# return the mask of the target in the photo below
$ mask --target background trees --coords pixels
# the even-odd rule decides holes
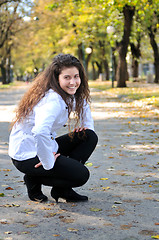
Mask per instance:
[[[50,61],[54,55],[60,52],[75,54],[83,63],[91,79],[99,78],[99,74],[105,80],[110,79],[111,68],[110,61],[110,48],[113,52],[112,57],[115,75],[118,87],[125,87],[129,77],[127,66],[127,55],[131,56],[133,69],[132,73],[133,77],[138,77],[138,65],[142,56],[147,56],[151,46],[153,54],[150,54],[155,67],[155,82],[159,82],[159,56],[157,40],[158,40],[159,15],[158,13],[159,5],[158,1],[150,0],[145,0],[141,1],[137,0],[94,0],[90,1],[84,0],[48,0],[44,1],[40,0],[33,2],[19,0],[15,1],[0,1],[4,3],[0,7],[0,21],[3,23],[0,28],[0,58],[1,76],[4,83],[9,82],[7,73],[7,69],[13,67],[15,75],[19,76],[22,75],[35,74],[43,69]],[[107,26],[113,26],[114,30],[114,34],[110,35],[107,32]]]
[[[11,82],[12,76],[12,66],[13,68],[12,60],[13,62],[12,51],[15,46],[16,38],[16,37],[20,31],[22,31],[24,28],[22,19],[26,10],[24,9],[25,7],[29,8],[29,1],[26,1],[27,5],[25,6],[23,1],[17,0],[12,1],[8,0],[4,1],[2,0],[0,3],[0,55],[0,65],[2,82],[3,84]]]

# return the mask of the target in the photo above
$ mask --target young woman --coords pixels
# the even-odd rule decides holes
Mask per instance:
[[[24,179],[27,189],[28,195],[31,200],[40,202],[48,200],[46,196],[42,193],[41,185],[52,186],[51,195],[58,203],[58,198],[62,198],[68,201],[84,201],[88,200],[88,196],[82,196],[75,192],[72,188],[81,186],[85,184],[89,177],[89,171],[84,165],[92,153],[96,146],[97,142],[97,136],[94,130],[93,122],[88,102],[90,101],[88,83],[83,67],[77,58],[69,54],[60,54],[55,57],[50,65],[47,69],[37,76],[31,87],[22,98],[17,109],[16,116],[9,140],[9,154],[13,162],[17,169],[25,174]],[[62,136],[56,137],[56,130],[64,126],[67,121],[70,129],[70,116],[71,112],[75,112],[75,126],[74,130]]]

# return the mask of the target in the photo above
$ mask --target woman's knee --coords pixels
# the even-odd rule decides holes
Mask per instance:
[[[90,129],[86,129],[86,132],[88,139],[96,145],[98,141],[98,137],[96,133],[92,130]]]
[[[81,186],[85,184],[88,180],[90,176],[90,173],[88,169],[82,164],[80,165],[82,166],[80,171],[77,173],[76,177],[77,183],[78,181],[78,186]]]

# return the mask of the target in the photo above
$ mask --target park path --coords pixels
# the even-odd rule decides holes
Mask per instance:
[[[92,113],[95,123],[95,127],[99,140],[96,150],[90,158],[87,164],[91,174],[90,180],[81,188],[76,190],[80,193],[88,195],[89,201],[85,203],[67,203],[61,199],[60,203],[56,204],[54,200],[50,198],[50,187],[43,187],[44,192],[49,198],[49,202],[41,204],[29,201],[22,179],[23,175],[16,170],[12,164],[7,154],[9,130],[9,123],[13,115],[13,111],[19,99],[26,90],[27,86],[23,85],[22,87],[14,88],[7,90],[0,91],[0,125],[1,129],[0,134],[0,239],[19,240],[81,240],[85,239],[110,240],[149,240],[153,238],[159,239],[159,143],[159,139],[158,135],[159,131],[158,111],[150,107],[146,107],[140,101],[132,102],[117,96],[110,96],[107,92],[97,91],[92,89],[91,93],[92,97]]]

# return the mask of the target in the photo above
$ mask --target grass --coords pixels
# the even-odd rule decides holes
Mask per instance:
[[[152,105],[156,107],[159,107],[159,84],[152,84],[154,83],[149,84],[145,82],[135,82],[129,81],[125,84],[127,84],[127,87],[125,88],[117,88],[115,85],[116,85],[116,81],[114,85],[115,86],[113,89],[111,81],[101,81],[103,82],[97,81],[89,81],[89,87],[92,88],[98,89],[102,91],[105,91],[120,98],[121,99],[129,99],[132,101],[139,100],[137,101],[142,101],[148,105]],[[4,85],[0,83],[0,90],[3,89],[7,89],[25,84],[24,82],[15,81],[15,82],[8,84],[6,84]]]
[[[14,81],[14,82],[7,84],[2,84],[0,81],[0,90],[3,89],[1,90],[5,89],[8,89],[12,87],[20,86],[25,84],[27,84],[21,81]]]
[[[126,98],[132,100],[132,101],[137,100],[144,101],[146,104],[156,106],[154,107],[159,107],[159,84],[152,84],[154,83],[149,84],[145,82],[127,82],[127,87],[125,88],[118,88],[116,87],[112,88],[111,81],[101,81],[103,82],[95,81],[89,81],[89,87],[92,88],[98,89],[102,91],[105,91],[112,94],[124,99]]]

